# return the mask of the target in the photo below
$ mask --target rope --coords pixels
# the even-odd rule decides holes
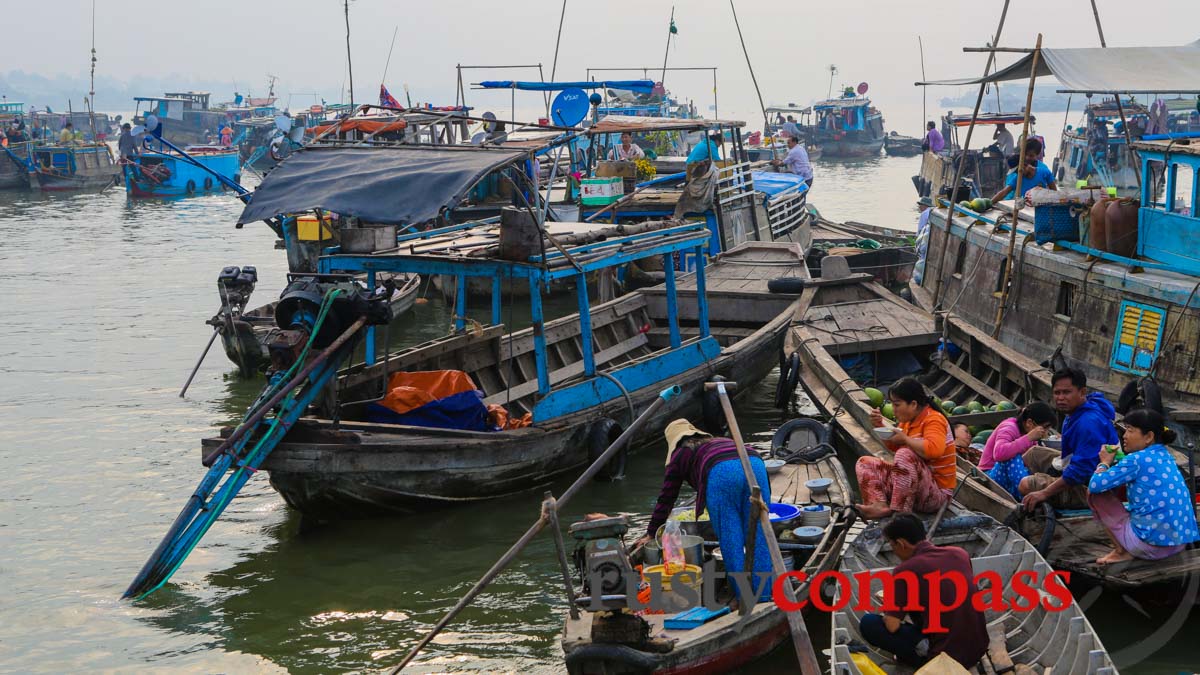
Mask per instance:
[[[1153,377],[1160,362],[1164,350],[1160,347],[1158,353],[1155,357],[1149,370],[1147,377]],[[1180,319],[1176,321],[1170,333],[1165,341],[1161,345],[1169,345],[1182,323],[1182,312]],[[1183,312],[1185,313],[1197,291],[1200,290],[1200,281],[1193,288],[1186,301],[1183,306]],[[1169,308],[1164,316],[1164,323],[1169,313]]]

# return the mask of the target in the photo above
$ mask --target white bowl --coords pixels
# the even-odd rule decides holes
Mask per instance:
[[[895,434],[895,428],[886,426],[884,427],[877,427],[872,430],[878,439],[885,440],[890,440]]]
[[[766,459],[764,463],[768,474],[773,474],[777,473],[786,465],[786,461],[778,459]]]

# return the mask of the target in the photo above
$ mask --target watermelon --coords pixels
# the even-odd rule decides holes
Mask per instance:
[[[984,408],[982,404],[977,401],[972,401],[967,404],[967,408],[973,413],[977,413],[984,412]]]
[[[941,403],[941,407],[945,413],[950,413],[957,405],[954,401],[950,400],[946,400]]]
[[[882,407],[884,400],[883,394],[879,389],[869,387],[864,389],[864,391],[868,397],[871,407],[878,409]]]
[[[883,405],[881,411],[882,415],[887,418],[891,420],[895,421],[895,416],[894,411],[893,404],[889,402]]]
[[[971,440],[971,444],[986,444],[987,438],[983,433],[976,433]]]
[[[1006,411],[1011,410],[1016,410],[1016,405],[1009,401],[1003,401],[998,404],[998,410],[1002,410]]]
[[[956,416],[970,414],[970,409],[965,406],[957,406],[951,410],[951,415]]]

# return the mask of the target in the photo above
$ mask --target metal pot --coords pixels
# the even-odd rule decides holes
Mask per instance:
[[[703,539],[697,536],[689,535],[684,535],[681,541],[685,556],[685,564],[703,566],[704,558]],[[651,541],[646,543],[644,547],[645,564],[663,564],[662,552],[658,542]]]

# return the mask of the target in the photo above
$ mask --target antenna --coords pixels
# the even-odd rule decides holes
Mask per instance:
[[[94,77],[97,60],[95,45],[95,0],[92,1],[92,36],[91,57],[90,80],[90,86],[88,102],[89,118],[92,133],[93,141],[97,141],[97,133],[95,125],[94,106],[95,89],[94,84]]]
[[[831,64],[827,67],[830,72],[830,79],[829,86],[827,92],[827,98],[830,98],[832,93],[832,85],[834,77],[838,71],[836,64]]]
[[[350,40],[349,7],[350,0],[343,0],[344,4],[344,9],[346,29],[347,60],[349,80],[349,90],[350,106],[354,105],[354,92]]]
[[[269,82],[268,85],[269,87],[268,98],[275,98],[274,88],[274,84],[279,78],[272,74],[267,74]]]

